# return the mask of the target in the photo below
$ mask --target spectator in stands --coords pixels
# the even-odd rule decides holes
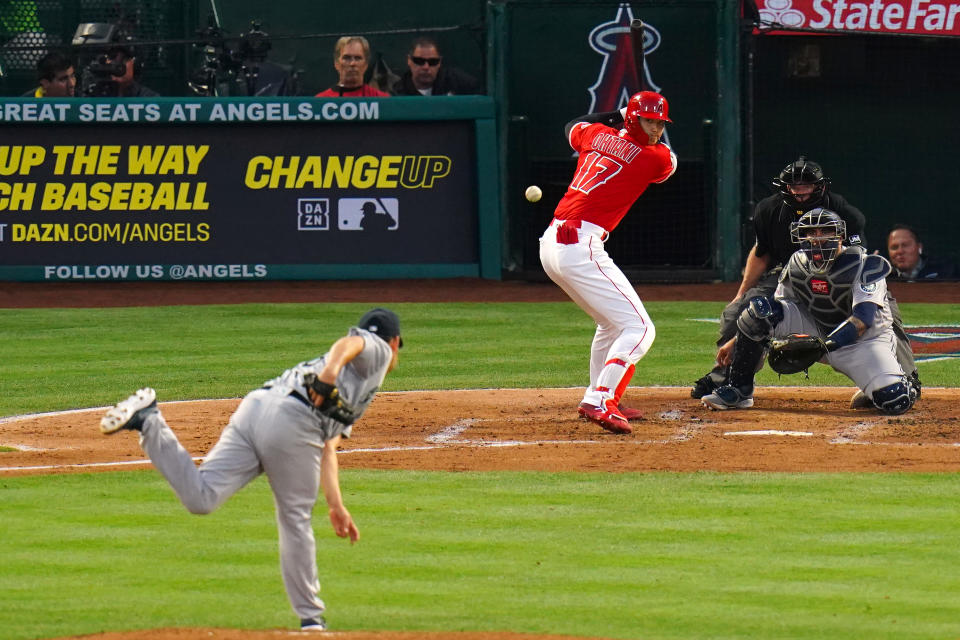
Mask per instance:
[[[407,63],[408,69],[393,86],[393,95],[404,96],[423,96],[469,94],[482,94],[480,86],[476,79],[457,68],[443,65],[442,56],[435,40],[425,37],[421,37],[414,41],[407,55]]]
[[[928,257],[923,252],[923,245],[914,229],[904,224],[895,224],[887,236],[887,247],[889,258],[894,270],[890,277],[899,280],[911,280],[952,279],[958,277],[958,270],[956,265],[947,260],[940,260]]]
[[[50,98],[63,98],[75,96],[76,82],[75,66],[73,60],[61,53],[51,52],[41,58],[37,64],[37,73],[39,86],[25,93],[23,97]]]
[[[369,65],[370,55],[370,47],[368,42],[363,36],[343,36],[336,42],[334,53],[334,65],[339,75],[338,84],[316,95],[316,97],[389,97],[389,93],[376,89],[364,83],[364,77]]]

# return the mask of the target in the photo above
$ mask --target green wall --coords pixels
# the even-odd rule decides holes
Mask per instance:
[[[754,199],[770,194],[770,180],[788,163],[802,153],[821,163],[835,190],[864,212],[867,219],[866,235],[869,246],[886,254],[885,235],[892,223],[907,223],[918,229],[929,254],[960,256],[957,251],[960,223],[954,212],[960,195],[955,154],[960,144],[960,128],[957,124],[957,105],[960,101],[956,74],[960,64],[960,39],[847,35],[839,37],[819,36],[764,36],[757,38],[755,62],[754,140],[755,167],[752,189]],[[797,72],[797,69],[816,67],[817,71]]]

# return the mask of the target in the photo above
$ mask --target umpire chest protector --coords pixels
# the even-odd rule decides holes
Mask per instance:
[[[781,279],[791,286],[798,302],[806,306],[811,315],[821,329],[826,332],[832,331],[852,314],[852,296],[854,284],[862,283],[866,287],[873,285],[888,275],[891,269],[889,264],[883,257],[867,254],[865,249],[859,246],[849,246],[836,258],[828,274],[816,274],[811,271],[808,259],[802,250],[793,254],[781,275]]]

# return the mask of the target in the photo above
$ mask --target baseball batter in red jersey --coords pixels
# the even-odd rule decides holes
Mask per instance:
[[[666,181],[676,171],[677,159],[671,148],[660,142],[668,117],[668,101],[658,93],[646,91],[633,95],[625,108],[615,112],[592,114],[575,119],[565,126],[570,146],[580,154],[576,173],[556,209],[554,219],[540,239],[540,258],[545,271],[597,324],[591,349],[590,381],[578,410],[580,415],[615,433],[631,433],[629,419],[642,418],[642,412],[622,406],[621,399],[638,362],[648,351],[655,337],[654,326],[634,288],[604,250],[604,242],[650,183]]]

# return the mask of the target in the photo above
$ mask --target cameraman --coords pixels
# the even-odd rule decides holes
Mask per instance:
[[[116,45],[108,49],[101,64],[97,66],[98,72],[94,73],[94,84],[87,88],[86,94],[104,97],[135,98],[144,98],[159,97],[159,93],[141,84],[137,79],[139,72],[136,63],[136,57],[132,47],[124,45]],[[100,72],[104,67],[110,69],[105,73]]]

